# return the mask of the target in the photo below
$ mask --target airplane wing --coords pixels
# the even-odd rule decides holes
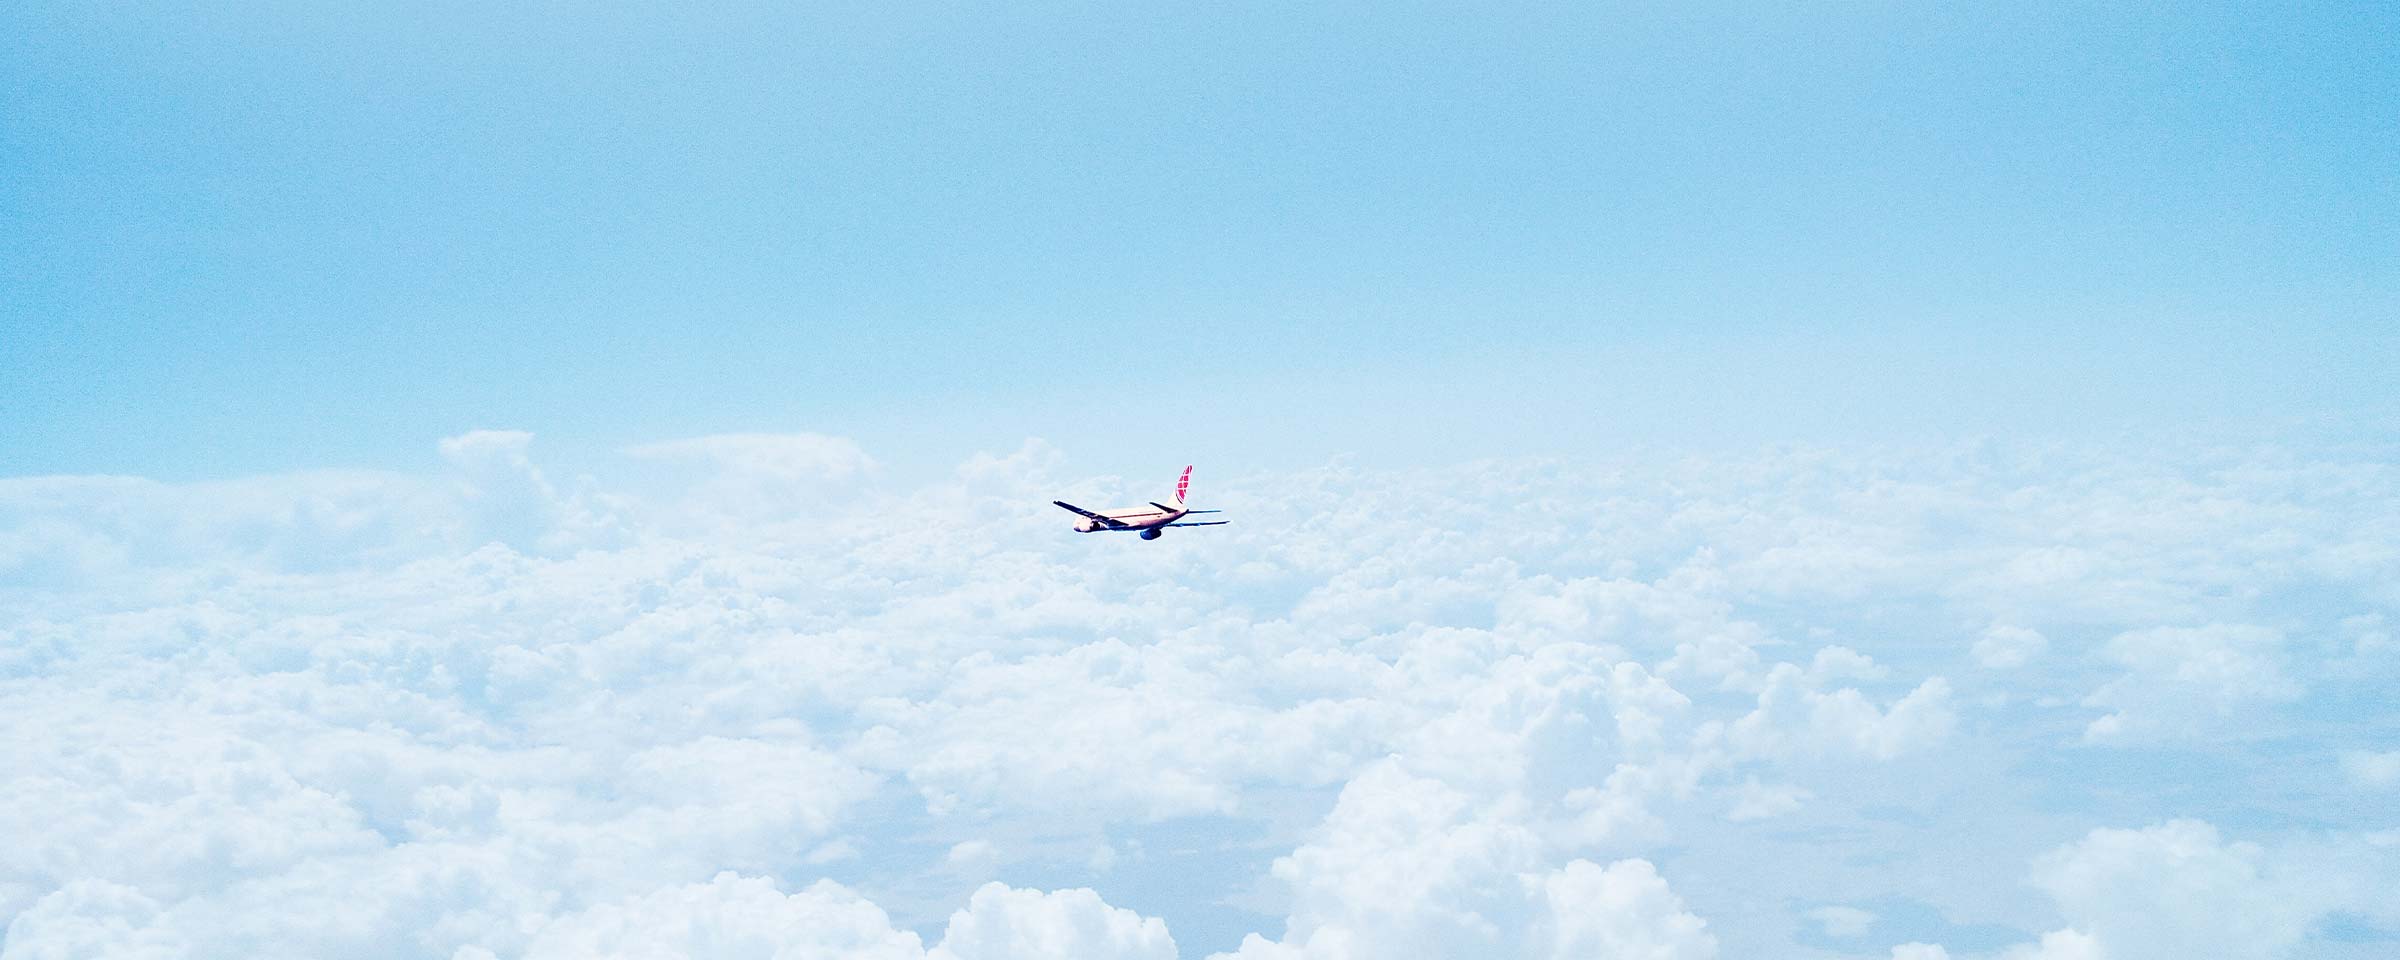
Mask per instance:
[[[1205,522],[1177,522],[1160,525],[1167,527],[1182,527],[1195,526],[1224,525],[1230,523],[1230,521],[1209,521]]]
[[[1100,523],[1111,529],[1129,529],[1129,526],[1118,520],[1074,506],[1063,501],[1053,501],[1055,505]]]

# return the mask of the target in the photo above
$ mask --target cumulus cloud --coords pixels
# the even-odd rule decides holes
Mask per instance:
[[[588,487],[567,492],[557,488],[534,462],[530,454],[532,435],[523,431],[479,430],[441,440],[438,450],[457,472],[457,490],[470,519],[470,535],[480,540],[501,543],[522,552],[546,552],[613,543],[622,531],[610,504]]]
[[[1273,875],[1292,889],[1294,908],[1279,942],[1248,936],[1233,957],[1400,958],[1476,955],[1701,958],[1714,956],[1715,940],[1647,860],[1629,859],[1601,866],[1579,858],[1544,872],[1550,853],[1543,836],[1522,816],[1520,795],[1484,800],[1404,770],[1405,763],[1387,759],[1349,783],[1314,839],[1274,864]]]
[[[822,880],[787,896],[769,878],[741,876],[726,872],[710,880],[623,899],[560,917],[541,926],[521,955],[527,960],[699,960],[799,960],[806,957],[866,960],[1175,960],[1177,950],[1162,921],[1110,906],[1087,888],[1046,893],[990,883],[975,891],[968,905],[951,916],[942,938],[928,951],[916,933],[897,929],[884,911],[841,884]]]
[[[522,953],[525,960],[628,960],[656,958],[710,958],[714,960],[782,960],[805,957],[838,957],[844,960],[922,960],[926,953],[915,933],[894,930],[885,912],[834,882],[822,881],[786,896],[768,879],[723,873],[708,882],[667,889],[589,908],[544,924]]]
[[[2293,887],[2289,879],[2275,874],[2264,850],[2253,843],[2223,843],[2213,825],[2179,819],[2139,830],[2097,829],[2080,842],[2049,853],[2035,863],[2034,883],[2055,898],[2073,928],[2085,933],[2120,960],[2208,955],[2229,958],[2285,956],[2327,905]],[[2066,956],[2045,942],[2042,956]]]
[[[2400,872],[2399,841],[2377,834],[2298,839],[2274,846],[2224,839],[2211,823],[2181,818],[2137,829],[2101,828],[2035,859],[2031,881],[2052,898],[2070,925],[2000,952],[2001,960],[2159,960],[2206,955],[2234,959],[2298,956],[2326,918],[2339,911],[2356,911],[2381,923],[2400,917],[2382,893]],[[1914,943],[1905,949],[1940,948]]]
[[[1409,774],[1399,762],[1385,761],[1350,781],[1313,840],[1274,862],[1273,876],[1292,890],[1293,909],[1279,945],[1255,936],[1246,939],[1238,956],[1379,957],[1433,957],[1499,950],[1527,928],[1533,906],[1525,890],[1508,880],[1539,863],[1540,837],[1503,799],[1496,808],[1434,779]]]
[[[1784,815],[1800,809],[1812,795],[1810,791],[1794,785],[1764,785],[1753,777],[1746,780],[1735,789],[1734,804],[1726,816],[1735,821],[1763,820]]]
[[[1080,960],[1174,960],[1177,949],[1163,921],[1108,905],[1091,889],[1075,889],[1044,893],[990,882],[976,891],[968,907],[951,916],[941,943],[929,954],[935,960],[1036,960],[1040,958],[1076,958]]]
[[[71,881],[15,914],[6,929],[5,956],[30,960],[78,960],[95,957],[125,958],[129,960],[172,960],[190,955],[188,945],[173,931],[159,926],[160,905],[133,888],[100,880]]]
[[[2052,931],[2043,935],[2037,942],[2012,947],[1999,954],[2000,960],[2108,960],[2112,955],[2103,949],[2096,938],[2074,929]],[[1937,959],[1946,955],[1936,954]]]
[[[1549,932],[1549,956],[1561,960],[1576,957],[1617,957],[1647,960],[1702,960],[1716,955],[1716,944],[1702,919],[1689,912],[1647,860],[1622,860],[1604,867],[1579,859],[1541,878],[1544,911],[1541,925]]]
[[[2359,822],[2322,836],[2224,841],[2138,787],[2057,770],[2091,754],[2078,729],[2122,758],[2239,722],[2339,760],[2357,788],[2389,786],[2384,753],[2358,749],[2341,701],[2279,711],[2379,651],[2400,559],[2387,531],[2348,522],[2400,483],[2376,464],[2194,454],[2166,463],[2109,452],[1779,452],[1706,460],[1645,459],[1605,470],[1523,462],[1372,472],[1345,466],[1213,481],[1241,523],[1151,544],[1067,535],[1047,499],[1114,499],[1140,482],[1084,478],[1063,449],[1036,440],[918,483],[891,477],[851,440],[807,435],[709,437],[638,447],[584,475],[548,468],[530,435],[483,430],[442,441],[443,466],[427,475],[325,472],[191,484],[94,477],[0,479],[0,803],[0,955],[15,956],[1132,956],[1793,955],[1793,930],[1845,935],[1861,921],[1820,905],[1922,900],[2006,929],[2053,932],[2009,948],[2029,957],[2122,952],[2169,920],[2216,932],[2258,957],[2307,949],[2329,915],[2400,930],[2364,892],[2391,886],[2389,825]],[[2021,863],[2104,818],[2092,796],[2160,819],[2161,827],[2096,833],[2040,862],[2052,905],[2015,903]],[[2181,802],[2273,808],[2238,741],[2208,770],[2222,789]],[[958,519],[934,537],[888,519],[933,511]],[[2212,914],[2140,900],[2141,889],[2173,891]],[[1947,955],[1919,942],[1892,948],[1896,959]]]
[[[2290,700],[2299,696],[2303,688],[2283,671],[2283,634],[2268,628],[2236,624],[2217,624],[2195,628],[2165,627],[2121,633],[2107,643],[2103,653],[2127,672],[2086,696],[2084,704],[2111,711],[2086,726],[2087,740],[2110,741],[2191,736],[2227,723],[2243,708]]]
[[[1772,755],[1790,750],[1849,751],[1883,760],[1938,744],[1948,735],[1955,721],[1949,684],[1941,677],[1929,678],[1885,707],[1878,707],[1860,690],[1850,686],[1831,691],[1816,690],[1806,671],[1788,662],[1771,670],[1755,710],[1732,725],[1730,738],[1741,750],[1754,755]]]
[[[2046,638],[2039,632],[2017,626],[1995,625],[1984,631],[1972,647],[1972,654],[1980,665],[1990,669],[2012,669],[2024,666],[2045,652],[2048,645]]]

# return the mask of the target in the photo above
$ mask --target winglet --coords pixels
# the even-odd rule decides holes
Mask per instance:
[[[1192,465],[1187,465],[1177,483],[1174,498],[1175,502],[1179,504],[1185,502],[1190,480],[1190,476],[1193,469]]]

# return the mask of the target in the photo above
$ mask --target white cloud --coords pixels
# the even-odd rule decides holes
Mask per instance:
[[[945,856],[945,864],[953,870],[979,875],[987,874],[998,860],[998,852],[990,842],[982,840],[969,840],[953,844]]]
[[[2097,939],[2075,930],[2065,929],[2046,933],[2037,942],[2012,947],[1999,954],[1999,960],[2110,960],[2114,955],[2103,949]]]
[[[2003,670],[2021,667],[2041,656],[2048,648],[2047,639],[2039,632],[2027,628],[2005,625],[1994,625],[1984,631],[1972,647],[1972,653],[1979,664],[1989,669]]]
[[[2350,640],[2355,655],[2361,658],[2373,658],[2387,655],[2400,649],[2400,643],[2395,643],[2384,618],[2381,614],[2363,614],[2345,618],[2338,624],[2338,630]]]
[[[1807,672],[1792,664],[1780,664],[1769,672],[1756,709],[1733,724],[1729,731],[1732,742],[1751,756],[1773,756],[1792,751],[1848,751],[1884,760],[1937,744],[1947,737],[1955,721],[1948,682],[1940,677],[1929,678],[1886,707],[1878,708],[1858,688],[1846,687],[1828,693],[1814,688]]]
[[[1292,889],[1294,908],[1280,942],[1253,935],[1245,939],[1236,957],[1395,958],[1479,955],[1622,956],[1666,959],[1713,957],[1716,942],[1647,861],[1632,858],[1603,867],[1578,858],[1546,872],[1547,844],[1518,812],[1524,801],[1512,795],[1483,801],[1426,778],[1406,773],[1400,761],[1386,760],[1351,781],[1313,839],[1274,864],[1273,876]]]
[[[1875,913],[1854,907],[1839,905],[1831,905],[1810,910],[1807,915],[1818,922],[1828,937],[1838,939],[1851,939],[1864,935],[1878,917]]]
[[[2121,633],[2108,642],[2103,652],[2127,672],[2086,696],[2084,704],[2111,711],[2088,725],[2085,738],[2096,742],[2185,737],[2227,724],[2239,710],[2298,698],[2303,687],[2284,673],[2281,632],[2249,625],[2218,624],[2195,628],[2157,628]]]
[[[524,960],[779,960],[822,956],[844,960],[921,960],[926,954],[916,934],[893,929],[885,912],[841,886],[825,880],[786,896],[768,879],[724,873],[707,882],[672,888],[605,904],[559,918],[538,930],[522,954]]]
[[[2291,839],[2276,846],[2222,839],[2214,825],[2184,818],[2137,829],[2096,828],[2081,840],[2052,850],[2033,861],[2032,883],[2049,895],[2069,925],[1999,952],[1996,960],[2158,960],[2203,956],[2235,960],[2309,955],[2307,946],[2327,916],[2346,911],[2383,926],[2400,922],[2400,910],[2384,894],[2400,876],[2400,837],[2369,833]],[[1945,960],[1950,954],[1937,944],[1912,943],[1894,947],[1894,960]]]
[[[1350,781],[1315,838],[1274,863],[1273,876],[1292,890],[1293,907],[1282,942],[1312,958],[1454,956],[1500,949],[1505,937],[1524,928],[1531,906],[1508,879],[1539,864],[1540,838],[1505,802],[1495,809],[1437,781],[1408,774],[1400,763],[1385,760]],[[1245,940],[1243,956],[1268,949],[1264,940]]]
[[[1800,809],[1813,795],[1811,791],[1791,784],[1765,785],[1753,777],[1744,781],[1735,791],[1734,805],[1727,815],[1730,820],[1741,822],[1774,818]]]
[[[528,435],[489,430],[446,440],[439,474],[306,474],[187,485],[114,477],[0,479],[0,710],[1,913],[8,955],[556,956],[925,954],[915,929],[958,958],[1031,950],[1153,956],[1235,949],[1250,957],[1541,955],[1560,948],[1669,956],[1793,954],[1792,930],[1853,923],[1804,906],[1914,896],[1985,922],[2048,930],[2059,917],[2015,902],[2016,864],[2051,844],[2087,788],[2119,806],[2167,803],[2114,783],[2043,781],[2088,715],[2041,705],[2089,696],[2124,751],[2237,716],[2319,757],[2355,737],[2356,717],[2263,709],[2336,674],[2318,653],[2369,654],[2379,589],[2400,579],[2386,533],[2345,525],[2400,481],[2369,468],[2168,466],[2116,454],[1887,458],[1825,451],[1703,461],[1638,460],[1608,472],[1498,462],[1420,471],[1321,470],[1211,482],[1240,523],[1155,544],[1066,535],[1047,499],[1113,496],[1146,482],[1070,478],[1064,453],[1037,441],[910,489],[840,438],[731,436],[654,445],[597,476],[559,477]],[[2361,891],[2388,889],[2390,849],[2353,830],[2174,858],[2134,842],[2126,862],[2244,863],[2287,900],[2394,925]],[[2124,903],[2069,910],[2065,927],[2024,951],[2117,951]],[[2236,742],[2219,789],[2176,802],[2274,807]],[[2012,627],[2111,640],[2105,678]],[[2105,888],[2141,886],[2090,839],[2072,857]],[[2356,751],[2342,762],[2362,787],[2384,780],[2385,755]],[[932,536],[889,519],[935,511],[957,520]],[[1963,651],[1959,624],[1999,624]],[[1063,891],[970,885],[995,877]]]
[[[928,955],[934,960],[1046,960],[1060,957],[1075,960],[1174,960],[1178,951],[1163,921],[1144,917],[1129,910],[1108,906],[1092,889],[1074,889],[1046,893],[991,883],[976,890],[967,908],[952,915],[940,945]]]
[[[572,491],[559,491],[530,457],[531,434],[519,431],[479,430],[441,440],[439,450],[458,472],[458,493],[470,516],[472,536],[478,540],[501,543],[521,552],[555,552],[619,542],[623,534],[615,505],[588,487]]]
[[[2340,762],[2342,768],[2354,782],[2373,787],[2385,787],[2400,785],[2400,751],[2377,752],[2354,750],[2343,752]]]
[[[173,960],[191,955],[188,946],[177,934],[157,924],[161,906],[135,889],[102,880],[71,881],[15,915],[6,928],[4,955],[12,960],[84,960],[98,956],[126,960]]]
[[[1689,912],[1648,861],[1622,860],[1604,867],[1580,859],[1544,877],[1541,882],[1545,910],[1542,923],[1549,934],[1550,958],[1608,957],[1647,960],[1702,960],[1716,955],[1716,943],[1701,918]]]
[[[989,883],[974,892],[967,906],[951,915],[941,941],[927,951],[916,934],[895,928],[885,911],[840,884],[822,880],[787,896],[768,878],[723,873],[708,881],[641,894],[560,917],[541,926],[523,951],[524,960],[652,960],[717,960],[826,958],[865,960],[1174,960],[1178,953],[1163,921],[1108,905],[1088,888],[1045,892]]]
[[[1808,674],[1812,683],[1821,684],[1841,680],[1875,681],[1886,678],[1891,671],[1876,663],[1871,657],[1845,646],[1836,645],[1819,649],[1813,658]]]
[[[2251,844],[2222,842],[2212,825],[2180,819],[2139,830],[2098,829],[2080,842],[2050,853],[2036,863],[2033,881],[2056,900],[2072,927],[2089,933],[2120,960],[2202,956],[2234,958],[2282,956],[2299,942],[2320,906],[2295,897],[2267,869],[2265,850]]]
[[[2319,922],[2334,911],[2361,911],[2386,923],[2400,917],[2383,893],[2400,873],[2399,842],[2379,842],[2374,836],[2333,838],[2331,844],[2293,843],[2274,850],[2254,843],[2224,841],[2212,824],[2189,819],[2169,821],[2140,829],[2097,829],[2080,841],[2051,851],[2034,862],[2033,882],[2052,897],[2070,926],[2002,952],[2002,960],[2155,960],[2201,956],[2235,959],[2297,956]]]

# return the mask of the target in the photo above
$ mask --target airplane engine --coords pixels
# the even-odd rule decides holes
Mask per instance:
[[[1156,540],[1162,535],[1163,530],[1156,528],[1143,530],[1140,535],[1141,539],[1148,540]]]

